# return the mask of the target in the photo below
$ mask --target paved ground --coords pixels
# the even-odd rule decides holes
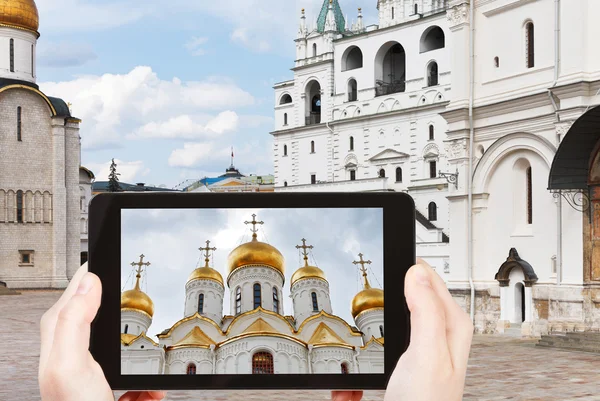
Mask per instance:
[[[585,401],[600,400],[600,355],[535,348],[532,341],[524,341],[495,336],[476,336],[471,354],[464,400],[492,401],[507,400],[540,401],[557,401],[572,400]],[[19,296],[0,296],[0,401],[39,400],[37,381],[37,373],[39,353],[39,320],[44,311],[58,299],[59,292],[27,291]],[[203,401],[270,400],[277,401],[328,400],[329,392],[244,392],[240,391],[200,392],[183,392],[171,392],[167,399],[172,401],[195,400]],[[363,400],[383,400],[383,392],[367,392]]]

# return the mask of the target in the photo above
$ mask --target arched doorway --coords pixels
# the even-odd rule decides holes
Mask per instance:
[[[379,49],[375,58],[375,80],[376,96],[381,96],[405,91],[406,85],[406,55],[405,50],[401,44],[397,42],[388,42]]]
[[[525,308],[525,292],[523,283],[515,283],[514,290],[514,319],[516,323],[521,323],[525,321],[525,315],[526,317]]]
[[[321,120],[321,87],[318,81],[312,80],[306,87],[306,125],[316,124],[320,124]]]

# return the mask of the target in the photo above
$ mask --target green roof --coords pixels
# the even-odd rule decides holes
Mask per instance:
[[[344,33],[345,29],[345,20],[340,6],[338,0],[333,0],[332,4],[337,28],[338,33]],[[325,27],[330,1],[328,0],[324,0],[317,22],[317,28],[318,32],[322,33],[325,31]]]

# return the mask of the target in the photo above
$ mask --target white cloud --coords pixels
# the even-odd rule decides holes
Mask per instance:
[[[175,149],[171,154],[168,160],[169,165],[173,167],[193,167],[203,162],[208,162],[217,159],[217,153],[221,153],[221,157],[223,152],[224,151],[218,152],[213,151],[215,147],[213,143],[185,143],[183,148]]]
[[[92,47],[88,44],[63,42],[55,43],[46,43],[41,40],[38,44],[37,56],[38,64],[42,66],[53,67],[73,67],[83,65],[98,58]]]
[[[238,128],[239,118],[235,112],[231,111],[225,111],[220,113],[205,124],[199,122],[194,118],[188,115],[182,115],[175,117],[163,122],[150,122],[137,129],[134,133],[127,136],[128,139],[147,139],[152,138],[175,139],[202,139],[202,137],[219,135],[234,131]]]
[[[119,174],[119,182],[133,183],[140,178],[149,175],[150,169],[145,167],[143,161],[138,161],[126,162],[121,160],[115,159],[116,166],[116,170]],[[96,180],[99,181],[107,181],[109,176],[111,161],[103,163],[90,163],[86,165],[87,168],[95,172]]]
[[[153,121],[165,121],[187,114],[196,115],[204,111],[221,111],[225,109],[248,106],[255,103],[254,97],[239,87],[230,78],[214,77],[199,81],[182,82],[178,77],[169,81],[160,79],[150,67],[140,66],[125,74],[112,74],[80,76],[70,81],[40,83],[41,90],[51,96],[61,97],[72,104],[72,113],[83,120],[81,127],[82,149],[90,149],[122,145],[123,132],[133,132],[147,124],[150,116]],[[217,133],[224,132],[228,128],[227,114],[218,116],[207,128]]]
[[[204,37],[192,37],[185,45],[186,49],[187,48],[191,55],[196,56],[201,56],[206,54],[205,50],[200,46],[204,45],[208,40],[208,38]]]

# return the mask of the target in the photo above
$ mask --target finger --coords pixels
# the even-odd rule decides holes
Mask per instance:
[[[40,343],[40,362],[39,367],[40,373],[44,372],[54,339],[54,335],[57,317],[59,313],[75,292],[82,278],[88,271],[87,262],[80,267],[59,299],[43,316],[40,323],[41,342]]]
[[[434,290],[440,298],[444,306],[446,318],[446,333],[450,355],[455,369],[462,373],[466,372],[473,334],[473,325],[468,314],[464,311],[452,297],[443,279],[437,274],[432,274],[432,282]]]
[[[432,277],[433,271],[426,265],[414,265],[407,273],[405,283],[405,294],[408,306],[411,313],[411,329],[410,348],[421,354],[423,358],[437,360],[441,358],[450,360],[446,334],[446,322],[445,309],[441,300],[433,288]]]
[[[363,395],[363,391],[332,391],[332,401],[359,401],[361,400]]]
[[[140,392],[136,391],[132,391],[126,393],[119,398],[119,401],[159,401],[163,400],[166,396],[166,392],[158,391],[147,391]]]
[[[66,366],[71,370],[83,367],[89,360],[90,325],[97,313],[101,298],[101,284],[99,278],[92,273],[87,273],[81,280],[75,293],[65,305],[58,315],[52,348],[50,355],[53,365]]]

